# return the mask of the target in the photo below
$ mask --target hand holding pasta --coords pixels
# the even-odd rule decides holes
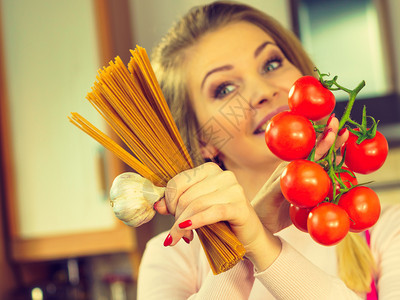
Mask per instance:
[[[250,202],[246,197],[243,189],[232,171],[224,171],[215,163],[208,162],[195,168],[181,172],[169,181],[165,195],[165,199],[168,209],[175,217],[175,221],[164,243],[165,246],[173,246],[182,238],[186,238],[186,242],[193,239],[192,230],[208,225],[223,221],[229,222],[230,228],[246,250],[246,256],[257,269],[264,270],[273,262],[279,253],[281,245],[279,239],[263,228],[262,224]]]

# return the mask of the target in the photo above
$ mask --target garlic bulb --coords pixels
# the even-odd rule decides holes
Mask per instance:
[[[130,226],[137,227],[151,220],[154,216],[156,212],[153,207],[154,203],[161,199],[164,195],[165,188],[154,186],[151,181],[136,173],[130,172],[119,174],[114,180],[110,192],[111,205],[116,216],[118,218],[126,224]]]

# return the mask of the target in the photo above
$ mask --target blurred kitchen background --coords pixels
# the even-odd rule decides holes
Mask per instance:
[[[96,71],[118,55],[128,63],[129,51],[137,44],[146,48],[149,53],[174,21],[192,6],[211,1],[179,0],[0,0],[0,289],[0,299],[112,299],[116,300],[135,299],[137,272],[143,250],[148,239],[167,228],[173,221],[170,217],[158,216],[149,223],[135,230],[124,225],[114,217],[107,196],[114,176],[129,169],[94,141],[69,123],[66,116],[77,111],[103,130],[107,130],[101,118],[84,98],[95,80]],[[320,70],[339,76],[339,82],[348,87],[355,87],[363,78],[368,84],[360,94],[353,115],[356,121],[365,103],[369,114],[380,120],[379,128],[389,140],[390,148],[389,156],[383,168],[370,176],[363,176],[359,181],[374,179],[371,186],[378,192],[383,203],[400,202],[400,95],[400,0],[253,0],[245,2],[271,14],[299,36]],[[339,94],[336,115],[341,115],[347,100]]]

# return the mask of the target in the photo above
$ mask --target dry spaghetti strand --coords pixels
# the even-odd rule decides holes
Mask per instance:
[[[180,172],[194,167],[193,163],[181,137],[160,88],[146,52],[144,48],[137,46],[135,50],[131,50],[131,57],[127,68],[118,56],[108,66],[98,71],[97,80],[92,87],[86,98],[98,112],[131,152],[127,151],[83,117],[77,113],[71,113],[70,122],[93,138],[114,154],[138,173],[158,186],[165,186],[170,179]],[[243,246],[232,232],[227,224],[222,221],[196,230],[214,275],[229,269],[242,259],[245,253]]]

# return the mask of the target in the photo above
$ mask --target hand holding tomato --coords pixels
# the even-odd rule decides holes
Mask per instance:
[[[371,117],[366,117],[366,109],[364,108],[361,125],[350,119],[350,113],[357,94],[365,85],[364,80],[352,91],[337,84],[337,77],[326,81],[323,77],[328,75],[319,73],[319,80],[310,76],[305,76],[296,81],[290,91],[288,99],[290,111],[278,114],[271,121],[265,133],[265,139],[270,151],[283,160],[291,161],[281,174],[279,183],[283,196],[290,204],[288,211],[290,220],[298,229],[309,233],[314,240],[323,245],[332,245],[336,244],[345,237],[349,230],[357,232],[367,229],[375,224],[380,215],[380,205],[378,197],[371,189],[359,185],[353,172],[367,174],[380,168],[386,159],[388,151],[387,141],[380,132],[376,131],[377,122]],[[311,121],[320,120],[332,113],[335,105],[335,98],[329,89],[346,91],[349,95],[349,102],[340,121],[332,115],[325,126],[315,124]],[[324,127],[322,134],[317,137],[309,129],[311,123],[314,133]],[[371,129],[366,128],[367,118],[371,119],[374,123]],[[341,157],[336,152],[341,146]],[[344,127],[348,123],[355,128]],[[278,207],[284,207],[282,202]]]
[[[285,162],[280,164],[273,174],[260,190],[253,200],[252,204],[256,210],[257,214],[266,228],[273,233],[280,231],[292,223],[291,218],[288,211],[289,205],[282,194],[280,186],[280,177],[283,171],[288,164],[289,163]],[[348,131],[336,138],[339,124],[338,119],[333,116],[330,120],[325,129],[326,134],[323,134],[317,139],[315,147],[315,159],[318,160],[325,156],[326,154],[332,146],[333,146],[336,151],[346,140],[348,136]]]

